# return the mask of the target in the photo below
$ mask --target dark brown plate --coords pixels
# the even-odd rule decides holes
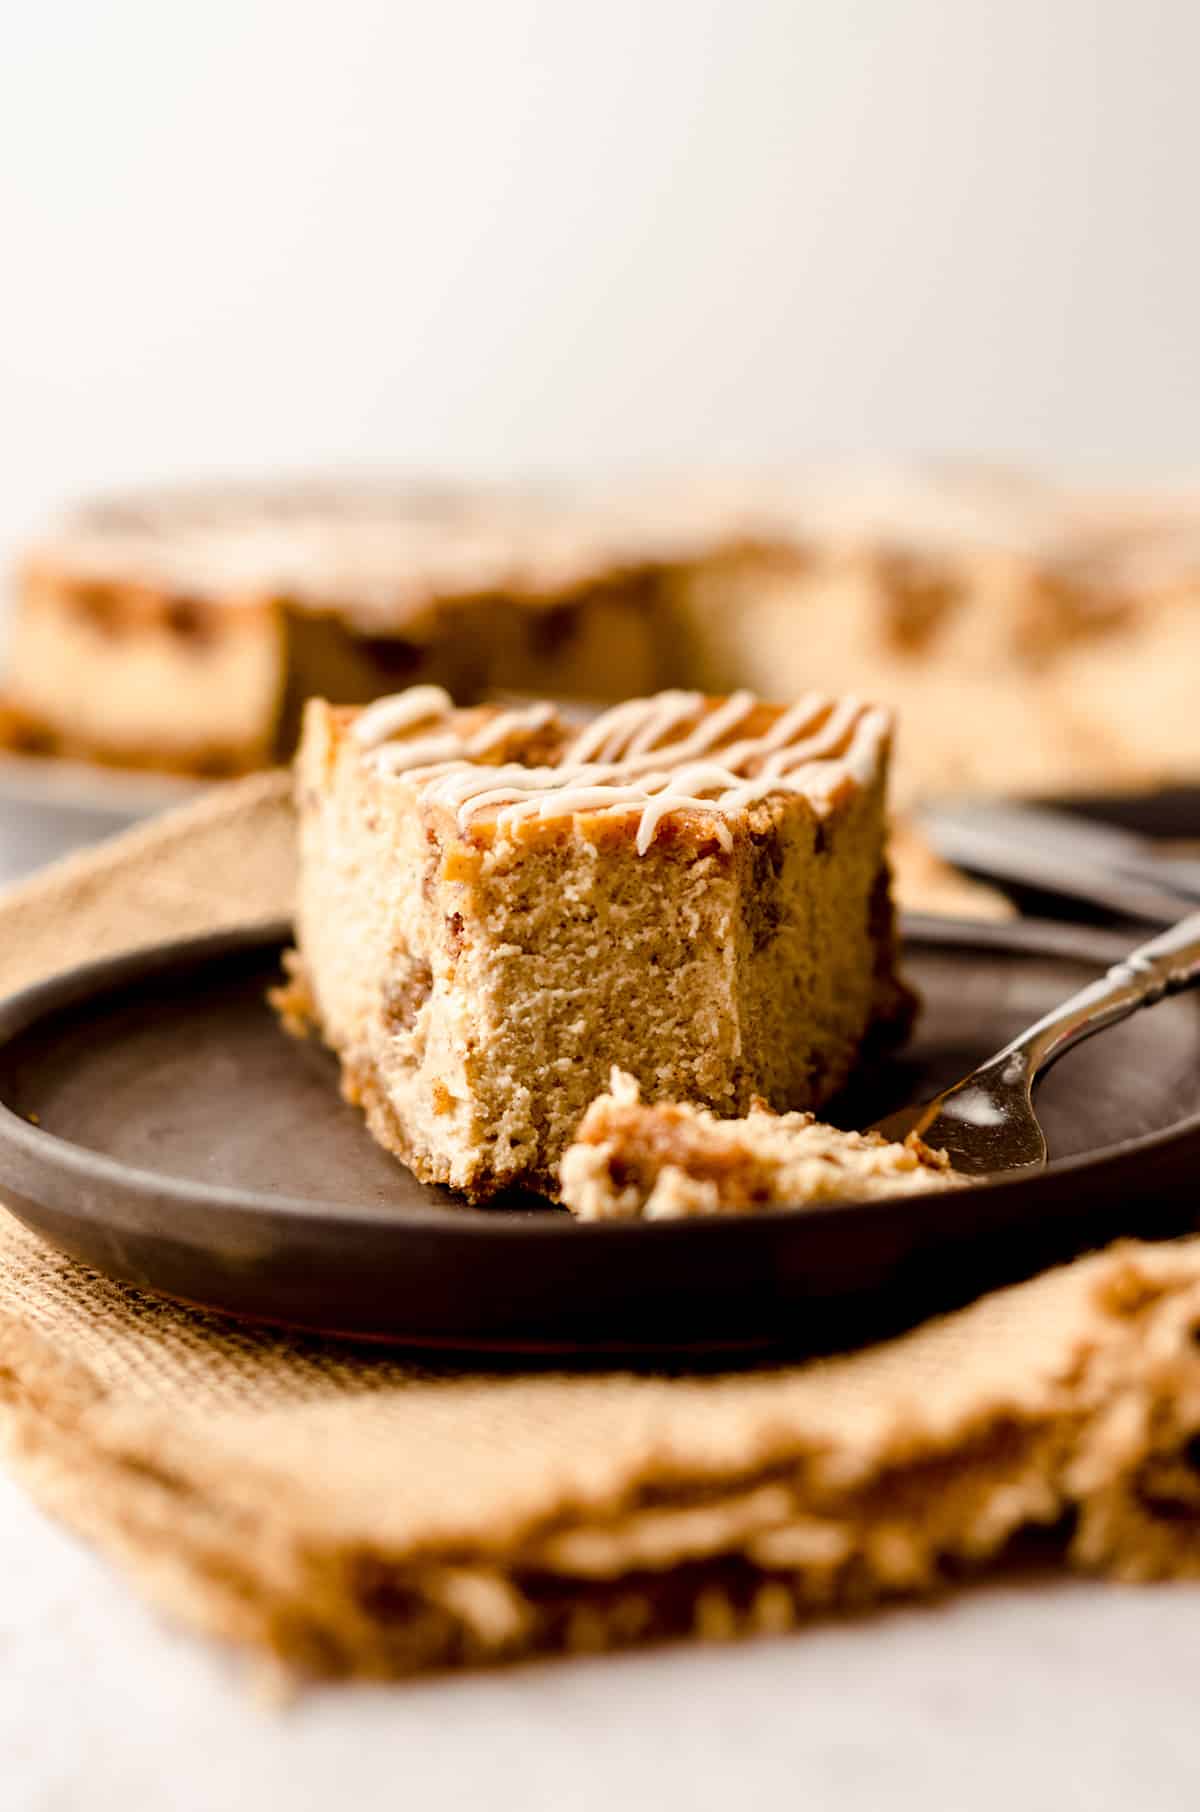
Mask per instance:
[[[107,1274],[147,1289],[230,1313],[326,1332],[426,1346],[587,1356],[830,1349],[889,1331],[1117,1234],[1160,1235],[1192,1226],[1200,1142],[1200,996],[1179,996],[1088,1043],[1047,1078],[1039,1102],[1054,1161],[1039,1177],[955,1193],[742,1218],[635,1225],[578,1225],[561,1211],[527,1202],[477,1211],[420,1184],[370,1141],[356,1113],[340,1102],[330,1056],[284,1037],[264,1001],[286,932],[201,939],[69,973],[0,1006],[0,1189],[17,1214],[48,1240]],[[858,1124],[954,1078],[1123,952],[1123,939],[1039,924],[978,926],[915,918],[906,924],[908,966],[926,1001],[915,1042],[839,1113]]]

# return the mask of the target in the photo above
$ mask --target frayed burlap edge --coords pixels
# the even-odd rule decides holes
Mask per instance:
[[[134,1413],[15,1315],[0,1316],[0,1426],[9,1463],[41,1503],[128,1570],[152,1602],[194,1626],[304,1675],[381,1677],[558,1652],[591,1652],[686,1635],[712,1641],[787,1630],[807,1618],[940,1591],[986,1572],[1027,1534],[1044,1532],[1039,1555],[1089,1573],[1129,1582],[1200,1577],[1200,1241],[1159,1248],[1126,1245],[1020,1289],[1043,1292],[1046,1309],[1083,1285],[1087,1324],[1065,1346],[1053,1375],[1016,1381],[949,1428],[898,1422],[874,1451],[854,1453],[788,1428],[757,1437],[742,1466],[707,1474],[661,1450],[633,1475],[607,1477],[588,1497],[546,1502],[466,1543],[452,1532],[404,1553],[312,1524],[269,1469],[238,1472],[152,1411]],[[957,1316],[969,1350],[974,1309]]]

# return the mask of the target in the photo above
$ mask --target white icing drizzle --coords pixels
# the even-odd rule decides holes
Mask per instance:
[[[654,842],[661,820],[673,813],[681,810],[704,811],[722,814],[727,810],[724,793],[715,800],[684,794],[678,795],[665,791],[649,800],[643,808],[636,833],[635,846],[639,856],[644,855]],[[728,825],[719,820],[716,827],[718,837],[727,851],[733,847]]]
[[[498,786],[515,786],[522,791],[534,790],[540,792],[556,783],[562,784],[561,770],[549,768],[530,768],[518,763],[486,768],[459,766],[425,783],[422,789],[425,798],[458,808],[471,797]]]
[[[725,794],[724,804],[727,810],[736,810],[781,790],[805,794],[820,806],[828,807],[838,786],[847,776],[864,786],[869,784],[876,770],[891,727],[890,717],[881,709],[865,710],[856,724],[848,746],[839,754],[829,754],[808,759],[782,773],[764,771]]]
[[[427,720],[445,717],[454,708],[451,696],[441,686],[421,685],[409,688],[403,692],[376,700],[355,719],[352,729],[355,738],[363,747],[375,747]]]
[[[376,753],[375,766],[378,773],[394,775],[421,768],[459,760],[475,760],[497,748],[516,733],[530,734],[545,727],[555,716],[554,707],[546,702],[529,707],[500,713],[483,724],[474,734],[464,735],[452,730],[433,737],[387,744]]]
[[[661,754],[653,745],[682,720],[704,709],[705,701],[703,694],[668,691],[644,700],[634,700],[614,707],[584,728],[566,751],[565,762],[577,764],[591,760],[625,763],[643,750],[653,751],[645,758],[651,765]],[[714,711],[701,718],[699,725],[680,742],[669,745],[673,760],[689,760],[713,747],[752,711],[759,702],[753,693],[743,690],[735,692]]]
[[[547,726],[555,716],[554,707],[548,703],[539,703],[529,707],[503,712],[488,721],[467,741],[467,756],[476,757],[491,750],[517,733],[532,733]]]
[[[763,765],[762,773],[782,776],[792,771],[803,761],[822,758],[837,753],[862,716],[864,707],[857,698],[849,697],[837,704],[814,734],[793,741],[769,754]]]
[[[378,748],[372,763],[383,776],[405,774],[425,799],[452,810],[462,832],[480,815],[494,811],[498,830],[534,815],[542,822],[579,813],[639,813],[635,844],[640,856],[652,846],[663,820],[682,811],[712,815],[715,835],[726,850],[733,848],[727,815],[778,792],[802,793],[823,811],[847,777],[868,785],[875,773],[890,729],[889,714],[850,697],[837,703],[815,693],[800,699],[761,734],[725,742],[759,705],[753,693],[739,690],[710,711],[702,694],[677,690],[617,705],[580,731],[556,766],[532,767],[519,763],[477,767],[478,759],[517,734],[537,731],[553,720],[554,707],[544,704],[498,714],[469,735],[451,730]],[[392,708],[389,715],[371,706],[379,720],[360,741],[370,746],[400,732],[391,727],[382,735],[378,725],[407,727],[454,710],[440,688],[416,687],[417,699],[405,710],[410,694],[379,702]],[[701,720],[676,740],[665,740],[699,715]]]
[[[659,695],[659,712],[649,715],[629,741],[625,754],[630,757],[642,754],[651,749],[678,725],[686,722],[695,715],[702,702],[701,696],[695,692],[669,691]]]
[[[610,762],[618,757],[629,739],[648,719],[659,700],[634,700],[620,704],[603,713],[582,729],[568,749],[566,759],[576,765],[597,761]],[[695,699],[694,710],[700,703],[699,695],[691,695]]]
[[[387,743],[375,753],[373,766],[380,775],[394,775],[434,765],[460,761],[464,755],[463,739],[453,731],[442,734],[398,743]]]

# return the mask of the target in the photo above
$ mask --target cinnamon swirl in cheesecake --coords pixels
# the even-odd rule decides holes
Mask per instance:
[[[843,1085],[868,1044],[904,1030],[912,1000],[899,978],[885,845],[884,797],[891,728],[884,710],[811,692],[789,706],[767,705],[747,691],[720,698],[677,689],[619,704],[578,730],[549,706],[457,709],[445,692],[424,685],[359,711],[310,702],[296,769],[300,833],[300,882],[292,985],[279,999],[286,1017],[313,1021],[341,1059],[344,1092],[364,1107],[372,1133],[426,1181],[446,1184],[479,1201],[517,1184],[557,1194],[559,1162],[588,1103],[603,1089],[614,1064],[634,1077],[649,1099],[685,1099],[726,1117],[745,1114],[757,1096],[781,1110],[816,1107]]]

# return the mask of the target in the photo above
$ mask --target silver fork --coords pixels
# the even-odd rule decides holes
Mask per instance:
[[[901,1140],[914,1131],[932,1148],[946,1150],[955,1169],[976,1176],[1040,1169],[1047,1159],[1046,1141],[1032,1104],[1032,1088],[1051,1064],[1082,1040],[1179,991],[1200,981],[1200,915],[1198,911],[1134,950],[1128,957],[1042,1018],[971,1073],[928,1102],[901,1110],[876,1123],[873,1129],[891,1140]]]

